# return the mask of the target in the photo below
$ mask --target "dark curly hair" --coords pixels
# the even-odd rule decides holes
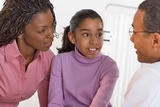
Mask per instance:
[[[1,47],[13,42],[13,40],[17,38],[22,32],[24,32],[25,27],[28,25],[32,17],[37,14],[47,11],[49,8],[51,12],[54,19],[53,22],[54,22],[54,26],[56,26],[56,21],[55,14],[53,10],[54,7],[50,1],[51,0],[6,0],[3,5],[3,7],[1,11],[0,12],[0,47]]]
[[[91,9],[83,9],[79,11],[71,18],[70,23],[70,25],[65,28],[62,39],[62,46],[61,48],[57,48],[58,52],[58,53],[69,52],[74,50],[75,45],[71,43],[68,37],[68,33],[70,30],[73,34],[75,33],[75,29],[79,27],[82,22],[87,18],[89,18],[93,19],[98,18],[101,22],[103,26],[103,22],[101,16],[95,11]]]

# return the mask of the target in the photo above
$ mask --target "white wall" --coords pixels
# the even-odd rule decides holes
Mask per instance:
[[[123,5],[129,6],[136,7],[140,4],[139,3],[143,1],[144,0],[51,0],[55,8],[54,10],[56,15],[57,21],[57,27],[56,29],[59,34],[60,34],[63,32],[63,27],[67,26],[69,23],[70,18],[78,11],[84,8],[90,8],[96,10],[102,17],[104,20],[105,13],[105,9],[106,7],[109,3]],[[20,104],[18,107],[39,107],[38,103],[37,94],[34,95],[34,96],[29,99],[22,102]],[[56,46],[57,47],[61,46],[61,39],[62,35],[60,35],[60,38],[58,39],[55,38],[55,39],[51,48],[54,53],[57,54]],[[0,8],[2,8],[3,1],[1,0],[0,3]]]

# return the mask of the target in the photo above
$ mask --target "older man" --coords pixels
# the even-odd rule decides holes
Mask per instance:
[[[130,40],[134,43],[134,48],[135,46],[138,61],[143,63],[147,63],[146,65],[136,71],[131,80],[128,86],[127,93],[126,91],[124,102],[123,101],[122,107],[160,107],[160,56],[160,0],[145,0],[139,5],[138,9],[135,14],[134,17],[133,21],[132,26],[129,31],[129,32],[131,36]]]

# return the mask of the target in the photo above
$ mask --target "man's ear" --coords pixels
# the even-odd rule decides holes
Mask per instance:
[[[74,44],[75,44],[75,38],[72,32],[70,30],[68,33],[68,37],[71,43]]]
[[[158,33],[153,33],[152,36],[153,37],[152,40],[152,46],[155,47],[160,47],[160,34]]]

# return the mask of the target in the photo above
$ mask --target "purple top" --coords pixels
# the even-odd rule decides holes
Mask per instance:
[[[49,92],[49,103],[48,107],[112,107],[110,103],[110,101],[117,79],[119,76],[119,71],[115,61],[109,57],[104,55],[100,53],[97,57],[93,59],[89,59],[83,56],[75,49],[75,51],[73,51],[66,53],[59,54],[53,58],[51,69],[51,74]]]

